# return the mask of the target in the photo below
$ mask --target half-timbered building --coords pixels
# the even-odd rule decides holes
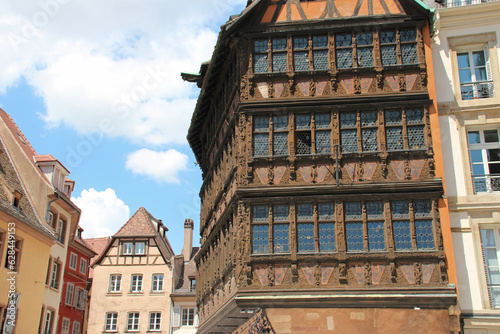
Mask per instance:
[[[184,80],[197,83],[201,91],[187,137],[203,173],[203,184],[201,188],[201,248],[197,256],[197,301],[200,320],[199,333],[248,333],[252,332],[303,333],[355,332],[382,333],[458,333],[454,267],[447,203],[443,195],[443,172],[430,49],[429,10],[421,2],[410,0],[250,0],[244,11],[223,25],[211,61],[203,64],[199,74],[182,73]]]

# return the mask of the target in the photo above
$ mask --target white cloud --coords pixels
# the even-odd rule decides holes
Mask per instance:
[[[195,103],[197,91],[194,84],[184,83],[180,77],[180,71],[197,72],[200,64],[211,57],[218,32],[218,26],[231,15],[242,10],[247,0],[193,0],[187,6],[184,2],[165,0],[110,0],[106,1],[94,0],[83,1],[67,0],[23,0],[22,2],[0,1],[0,47],[3,51],[0,55],[0,92],[13,85],[24,75],[44,101],[47,109],[43,116],[46,122],[52,126],[66,125],[83,134],[100,129],[109,137],[124,137],[132,142],[145,145],[163,145],[185,143],[185,135]],[[113,125],[103,130],[102,122]]]
[[[71,199],[82,211],[80,222],[80,226],[84,229],[84,237],[86,238],[110,236],[115,234],[130,218],[130,211],[128,206],[121,200],[117,197],[115,191],[109,188],[101,192],[91,189],[82,191],[80,197]]]
[[[142,149],[132,153],[127,156],[126,166],[132,173],[145,176],[159,183],[179,183],[178,173],[183,170],[187,170],[188,156],[173,149],[161,152],[158,152],[147,149]]]

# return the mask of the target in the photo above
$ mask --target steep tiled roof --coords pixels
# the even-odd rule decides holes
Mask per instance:
[[[191,294],[195,292],[190,291],[190,277],[196,277],[196,265],[194,259],[194,257],[200,248],[198,247],[193,247],[191,254],[190,261],[186,263],[182,254],[175,257],[174,264],[173,278],[174,282],[174,294],[177,295]]]
[[[140,207],[121,229],[113,237],[134,236],[156,236],[157,232],[153,224],[153,220],[157,220],[143,207]]]
[[[111,239],[111,237],[104,237],[100,238],[92,238],[84,239],[84,242],[97,254],[90,259],[89,279],[93,277],[93,270],[94,270],[92,266],[94,262],[98,259],[107,247],[107,246]]]
[[[0,116],[3,120],[6,125],[13,134],[16,140],[20,146],[33,163],[35,163],[34,158],[37,154],[34,149],[19,128],[9,114],[0,108]]]

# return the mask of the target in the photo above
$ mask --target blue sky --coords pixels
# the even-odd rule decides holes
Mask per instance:
[[[83,211],[81,222],[86,237],[97,237],[114,234],[139,207],[143,206],[170,229],[168,237],[176,253],[181,252],[184,218],[192,218],[195,222],[195,244],[198,238],[201,174],[185,138],[198,93],[196,85],[181,81],[180,72],[197,72],[201,62],[210,59],[220,27],[230,16],[243,10],[247,0],[192,0],[187,7],[184,2],[168,0],[86,0],[64,0],[18,1],[8,0],[0,3],[0,107],[9,113],[39,154],[52,154],[71,171],[70,178],[76,181],[73,199]]]

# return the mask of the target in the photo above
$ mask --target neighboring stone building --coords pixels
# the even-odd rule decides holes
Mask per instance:
[[[249,1],[245,10],[223,25],[210,63],[202,64],[200,74],[182,74],[184,79],[199,84],[201,91],[188,134],[189,141],[203,174],[200,233],[201,249],[195,258],[197,266],[197,301],[200,319],[199,333],[330,333],[455,333],[459,332],[455,270],[447,201],[443,196],[443,165],[435,95],[429,24],[430,10],[417,0],[312,0],[255,0]]]
[[[166,332],[169,328],[170,324],[171,302],[169,296],[172,285],[172,262],[174,254],[166,236],[167,228],[161,221],[155,218],[142,206],[129,220],[111,239],[104,250],[93,263],[91,302],[88,326],[88,333],[115,332],[122,333],[127,332]]]
[[[198,318],[196,306],[196,266],[194,261],[194,257],[198,251],[200,247],[193,247],[193,235],[194,223],[192,219],[187,219],[184,224],[184,241],[182,253],[174,257],[173,274],[173,284],[170,296],[172,303],[172,309],[171,334],[192,334],[196,333],[198,324]]]
[[[82,238],[83,229],[79,226],[76,234],[69,244],[66,265],[64,272],[62,292],[62,299],[59,308],[58,333],[63,334],[75,334],[86,333],[86,320],[88,316],[88,307],[89,269],[90,259],[96,254],[86,242]]]
[[[498,261],[500,256],[500,97],[498,93],[500,86],[499,54],[500,18],[500,2],[493,2],[452,0],[443,2],[436,12],[436,21],[432,48],[435,67],[436,87],[440,127],[444,157],[447,195],[450,206],[450,216],[458,279],[458,289],[462,313],[464,334],[481,333],[500,333],[500,273]]]
[[[56,242],[55,233],[44,224],[44,220],[37,214],[33,204],[33,196],[39,196],[27,190],[26,184],[29,180],[21,176],[18,165],[33,165],[24,154],[19,139],[25,140],[24,136],[5,112],[0,109],[0,282],[0,333],[9,334],[14,332],[19,333],[36,333],[39,327],[40,319],[40,312],[42,308],[45,290],[44,285],[39,283],[45,281],[47,268],[46,264],[49,259],[52,245]]]

